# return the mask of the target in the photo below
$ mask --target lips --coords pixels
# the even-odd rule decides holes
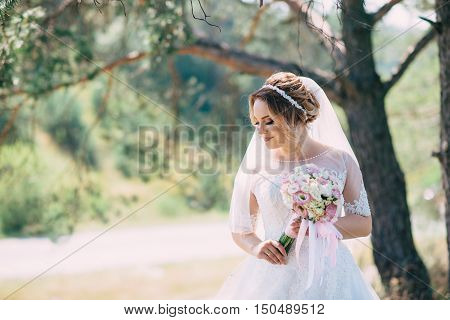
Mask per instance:
[[[269,138],[264,138],[265,143],[266,142],[272,139],[274,137],[267,137]]]

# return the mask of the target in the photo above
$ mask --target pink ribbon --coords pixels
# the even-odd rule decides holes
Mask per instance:
[[[309,228],[309,238],[308,275],[307,284],[304,290],[307,290],[312,284],[315,272],[314,271],[316,260],[316,252],[319,246],[323,243],[322,241],[326,240],[325,256],[329,256],[333,267],[336,265],[336,252],[338,244],[338,239],[343,239],[342,235],[331,222],[320,222],[314,223],[308,220],[303,220],[300,226],[295,247],[297,264],[300,266],[300,249],[307,231]],[[318,273],[321,274],[324,267],[324,261],[323,257],[321,257],[318,267]],[[318,243],[318,236],[323,240]]]

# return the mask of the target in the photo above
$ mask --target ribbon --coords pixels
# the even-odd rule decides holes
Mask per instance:
[[[300,249],[307,231],[309,228],[309,237],[308,242],[309,246],[308,259],[308,277],[305,289],[306,290],[311,287],[315,273],[316,259],[317,259],[316,252],[319,251],[319,261],[317,265],[318,270],[317,274],[321,274],[320,286],[323,280],[322,274],[324,267],[324,256],[320,253],[324,252],[325,256],[329,256],[333,267],[336,265],[336,252],[339,240],[343,239],[342,235],[331,222],[326,221],[314,223],[314,222],[304,219],[300,225],[295,248],[296,254],[296,259],[300,268]],[[322,250],[325,245],[325,252]]]

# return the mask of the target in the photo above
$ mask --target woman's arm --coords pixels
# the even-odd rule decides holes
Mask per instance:
[[[252,255],[255,255],[255,249],[262,241],[255,233],[241,234],[232,233],[232,237],[235,243],[241,248],[248,253]]]
[[[272,264],[287,264],[287,254],[283,246],[278,241],[270,239],[262,241],[253,231],[248,233],[232,233],[232,237],[236,244],[245,251],[259,259],[263,259]],[[255,221],[259,210],[259,207],[255,195],[251,192],[249,201],[250,213],[253,221]]]
[[[248,253],[254,255],[254,250],[258,244],[259,244],[263,241],[253,232],[251,233],[244,233],[246,234],[238,233],[232,233],[232,237],[235,243],[241,248]],[[250,195],[250,213],[252,217],[252,220],[256,220],[256,216],[257,216],[259,208],[255,195],[252,192]]]
[[[365,237],[370,235],[372,228],[372,216],[364,216],[356,214],[348,213],[344,217],[340,217],[335,224],[335,226],[338,230],[343,236],[343,239],[349,239],[361,237]]]
[[[344,239],[349,239],[369,236],[372,230],[372,223],[371,210],[369,204],[367,195],[364,184],[362,173],[358,165],[351,156],[345,153],[344,156],[347,172],[346,180],[343,192],[344,201],[343,206],[345,212],[345,216],[339,217],[335,225],[338,230],[342,234]]]

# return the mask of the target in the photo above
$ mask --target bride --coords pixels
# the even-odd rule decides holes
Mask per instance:
[[[226,279],[213,299],[379,299],[373,288],[366,282],[350,251],[341,239],[364,237],[370,235],[372,226],[371,213],[359,164],[327,97],[318,84],[311,79],[286,72],[278,72],[269,77],[261,88],[249,96],[249,115],[255,130],[234,181],[234,187],[231,200],[229,225],[235,243],[249,255]],[[278,240],[288,224],[297,237],[302,223],[312,223],[305,220],[290,220],[290,210],[284,205],[280,190],[280,177],[283,172],[291,172],[295,167],[311,163],[335,173],[340,181],[341,198],[337,209],[338,219],[334,225],[340,234],[337,244],[335,264],[331,264],[322,245],[310,234],[311,224],[300,246],[293,245],[288,252]],[[256,225],[262,219],[264,237],[258,236]]]

